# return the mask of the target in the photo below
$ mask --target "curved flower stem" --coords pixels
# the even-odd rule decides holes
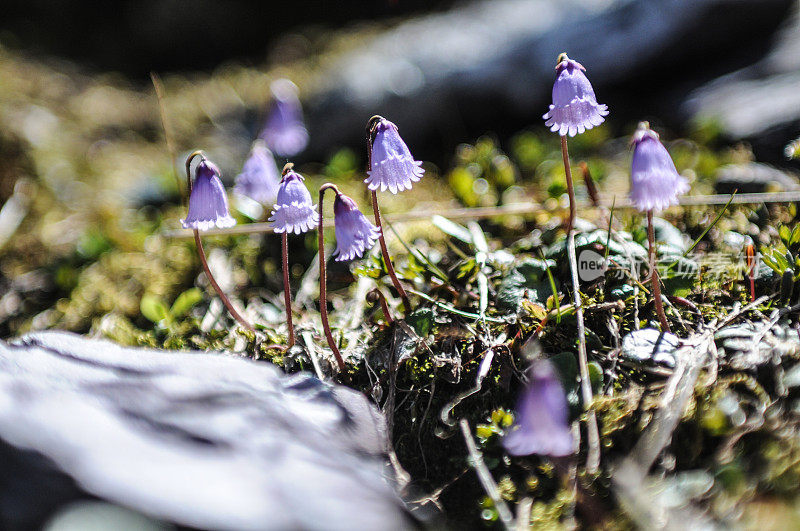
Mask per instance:
[[[411,308],[409,297],[396,275],[388,250],[384,235],[376,191],[372,190],[371,194],[372,198],[372,203],[376,225],[379,230],[379,241],[384,262],[388,273],[395,288],[398,292],[401,298],[404,309],[404,313],[408,313]]]
[[[381,309],[384,314],[387,324],[391,325],[394,321],[389,311],[389,308],[385,297],[383,293],[377,287],[368,293],[368,297],[374,302],[376,300],[380,303]]]
[[[198,229],[194,229],[194,233],[195,241],[200,259],[206,276],[228,311],[235,320],[242,326],[251,332],[255,332],[255,328],[243,317],[237,311],[227,296],[218,284],[210,270],[206,257]]]
[[[661,324],[662,331],[667,332],[671,331],[664,311],[661,292],[659,276],[656,265],[656,247],[654,234],[653,217],[653,213],[651,209],[647,213],[648,232],[649,254],[649,261],[653,293],[655,308]]]
[[[292,303],[289,271],[288,256],[288,236],[285,230],[281,235],[282,259],[283,280],[284,288],[284,299],[286,316],[288,331],[288,341],[287,348],[291,348],[295,343],[295,335],[292,318]]]
[[[191,168],[191,163],[193,159],[197,156],[201,157],[201,161],[206,159],[204,152],[201,150],[196,150],[189,155],[186,160],[185,165],[186,169],[187,189],[187,193],[186,197],[188,202],[188,198],[191,194],[192,189]]]
[[[326,190],[333,189],[338,196],[340,193],[337,187],[329,182],[320,187],[319,191],[318,212],[319,216],[318,227],[318,235],[319,273],[320,287],[319,294],[320,312],[325,336],[329,346],[333,353],[338,365],[340,372],[344,372],[345,366],[343,359],[334,339],[331,332],[327,313],[326,262],[324,248],[323,215],[323,206],[324,194]]]
[[[588,446],[586,469],[590,473],[595,473],[599,465],[600,455],[600,443],[596,415],[591,406],[593,399],[588,367],[583,310],[577,267],[574,231],[573,227],[577,209],[575,199],[566,137],[561,135],[561,142],[562,154],[570,203],[570,213],[567,228],[567,248],[576,313],[578,338],[579,342],[578,359],[582,400],[587,411],[586,419]]]
[[[569,158],[566,136],[561,135],[561,145],[562,157],[565,169],[566,181],[569,199],[569,216],[566,228],[567,233],[571,232],[574,225],[574,221],[577,211],[577,205],[575,197]]]
[[[382,256],[388,273],[394,286],[401,298],[405,315],[409,312],[411,308],[409,297],[396,275],[388,250],[384,235],[376,190],[371,190],[371,194],[372,204],[376,225],[379,230],[379,240]],[[367,150],[367,159],[368,171],[372,166],[372,146],[375,134],[375,128],[382,119],[380,115],[375,115],[368,121],[366,130]]]
[[[198,253],[204,272],[208,280],[230,314],[240,325],[251,332],[255,332],[255,328],[236,310],[231,302],[219,285],[210,270],[200,235],[198,229],[194,229],[193,232]],[[197,156],[201,156],[201,160],[206,158],[202,151],[198,150],[189,155],[186,161],[187,188],[188,192],[187,196],[191,194],[192,186],[191,173],[190,169],[192,160]]]

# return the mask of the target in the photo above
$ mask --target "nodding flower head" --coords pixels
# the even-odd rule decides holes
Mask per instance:
[[[659,135],[650,129],[648,122],[641,122],[633,136],[632,141],[634,148],[631,171],[631,181],[630,198],[635,207],[641,211],[659,211],[673,204],[677,204],[677,197],[689,191],[688,181],[678,173],[673,161],[668,152],[659,139]]]
[[[275,233],[285,232],[299,234],[311,230],[319,220],[316,207],[312,202],[311,196],[304,182],[304,178],[292,170],[292,164],[286,164],[277,194],[277,201],[274,207],[269,221],[273,222]]]
[[[217,166],[203,158],[196,167],[195,175],[189,200],[188,214],[181,222],[183,227],[204,231],[215,227],[224,228],[233,226],[237,222],[229,215],[227,196],[219,177],[221,173]]]
[[[278,79],[271,84],[271,90],[273,98],[264,127],[259,136],[264,139],[271,150],[281,156],[291,157],[303,151],[308,143],[309,136],[303,121],[301,104],[298,95],[298,87],[288,79]]]
[[[371,224],[357,206],[354,200],[343,194],[337,193],[334,203],[334,219],[337,247],[334,253],[335,261],[344,261],[359,258],[374,245],[379,236],[380,232],[378,228]]]
[[[581,64],[568,58],[563,52],[558,59],[559,63],[556,67],[557,77],[552,90],[552,103],[548,111],[543,117],[551,131],[556,132],[562,136],[574,136],[602,123],[608,112],[607,105],[597,103],[596,97],[591,84],[584,73],[585,69]]]
[[[273,202],[276,198],[281,177],[272,154],[263,142],[259,140],[253,144],[249,157],[244,164],[242,171],[237,177],[234,192],[252,199],[260,203],[265,204]]]
[[[529,372],[531,377],[518,402],[515,420],[510,432],[503,438],[503,445],[509,454],[519,456],[534,454],[554,456],[566,456],[574,452],[573,438],[568,419],[568,405],[565,393],[551,363],[546,360],[537,360],[532,366]]]
[[[364,182],[368,184],[370,190],[390,191],[394,194],[412,187],[412,182],[418,182],[425,171],[421,167],[421,161],[414,160],[407,146],[400,136],[396,125],[390,121],[378,116],[370,120],[370,144],[371,162],[368,177]]]

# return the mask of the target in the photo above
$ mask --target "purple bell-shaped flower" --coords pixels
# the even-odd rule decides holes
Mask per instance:
[[[304,178],[292,170],[291,166],[287,165],[277,193],[277,201],[274,207],[269,221],[274,224],[274,232],[279,233],[284,232],[298,234],[308,231],[314,228],[319,219],[317,211],[310,194],[304,183]]]
[[[188,215],[180,222],[184,228],[204,231],[215,227],[224,228],[233,226],[237,222],[229,215],[227,196],[219,177],[221,173],[215,164],[203,158],[197,166],[189,200]]]
[[[264,139],[271,150],[280,156],[291,157],[303,151],[308,143],[309,136],[303,121],[302,108],[298,95],[298,87],[288,79],[280,79],[271,83],[272,101],[265,125],[259,136]]]
[[[531,377],[518,402],[514,425],[503,440],[503,446],[509,454],[519,456],[535,454],[559,457],[571,454],[574,450],[573,438],[568,419],[568,404],[564,391],[551,363],[545,359],[534,362],[529,372]]]
[[[345,261],[359,258],[374,245],[380,233],[376,226],[371,224],[357,206],[354,200],[344,194],[338,193],[334,202],[334,219],[337,247],[334,253],[335,261]]]
[[[407,146],[400,136],[396,125],[390,121],[376,116],[377,122],[371,127],[371,166],[368,172],[368,178],[364,180],[370,190],[389,191],[394,194],[400,191],[411,189],[413,182],[418,182],[425,171],[421,168],[421,161],[414,160]]]
[[[250,154],[243,167],[241,173],[237,176],[234,191],[238,195],[245,196],[258,202],[264,204],[272,203],[276,198],[281,180],[280,173],[271,152],[262,141],[258,140],[253,144]]]
[[[559,62],[556,67],[557,77],[552,90],[552,98],[553,102],[548,111],[543,117],[551,131],[556,132],[562,136],[574,136],[602,123],[608,112],[607,104],[598,104],[592,85],[584,74],[585,68],[579,63],[568,58],[563,52],[559,57]]]
[[[634,148],[631,171],[631,181],[630,198],[635,207],[641,211],[652,211],[657,212],[669,206],[677,203],[677,197],[689,191],[688,181],[678,173],[673,161],[668,152],[659,139],[659,135],[650,129],[648,122],[641,122],[634,135],[632,141]]]

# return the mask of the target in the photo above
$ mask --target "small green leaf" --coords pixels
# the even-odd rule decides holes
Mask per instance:
[[[423,338],[427,337],[432,332],[435,314],[433,309],[428,307],[418,307],[406,318],[406,322],[413,328],[417,335]]]
[[[792,230],[789,241],[789,245],[793,247],[800,243],[800,224],[796,224]]]
[[[145,294],[140,301],[140,309],[143,316],[154,323],[159,323],[168,317],[168,310],[166,304],[158,297],[154,295]]]
[[[179,318],[184,316],[193,307],[202,300],[203,295],[200,289],[195,287],[181,293],[174,302],[169,312],[170,316],[173,318]]]
[[[592,389],[594,393],[598,393],[603,384],[603,371],[600,365],[596,361],[592,361],[588,363],[588,371]]]
[[[783,242],[788,244],[790,240],[790,230],[788,226],[782,225],[778,228],[779,236]]]

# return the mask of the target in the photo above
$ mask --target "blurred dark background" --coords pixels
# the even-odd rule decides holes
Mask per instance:
[[[146,78],[150,71],[177,71],[211,69],[221,63],[232,60],[260,63],[267,58],[269,48],[290,32],[311,32],[321,27],[330,29],[364,20],[385,20],[412,14],[443,10],[453,5],[454,0],[347,0],[335,1],[173,0],[112,0],[105,2],[74,0],[4,0],[0,28],[5,44],[41,55],[53,55],[73,59],[98,69],[119,71],[138,78]]]
[[[750,81],[769,85],[770,78],[797,71],[795,43],[799,42],[794,0],[483,0],[468,2],[449,0],[364,0],[285,2],[178,0],[130,0],[100,3],[71,0],[5,0],[0,25],[0,44],[36,59],[67,58],[88,73],[119,72],[141,89],[148,90],[150,71],[183,73],[208,72],[232,64],[268,72],[302,62],[306,78],[298,80],[311,134],[311,145],[298,160],[321,160],[345,144],[359,151],[365,119],[378,112],[398,122],[419,157],[445,166],[454,146],[490,131],[503,139],[539,121],[549,102],[555,56],[565,50],[585,65],[600,100],[612,110],[607,126],[612,135],[627,135],[639,120],[647,118],[681,136],[701,122],[711,124],[729,141],[752,141],[757,157],[780,162],[783,145],[800,124],[800,114],[791,98],[756,93]],[[784,113],[749,115],[736,102],[769,97]],[[326,55],[330,39],[352,40],[349,50]],[[261,110],[249,113],[248,135],[254,135]],[[723,104],[724,96],[732,98],[730,106]]]

